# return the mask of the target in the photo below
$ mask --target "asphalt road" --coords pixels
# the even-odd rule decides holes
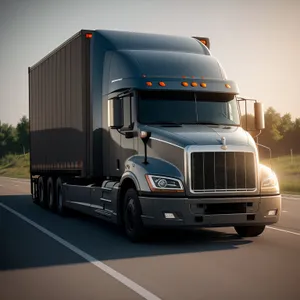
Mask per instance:
[[[191,299],[274,299],[287,300],[300,299],[300,198],[284,196],[282,219],[276,226],[268,227],[261,237],[240,239],[232,228],[223,228],[182,232],[165,231],[156,233],[144,244],[133,244],[114,226],[95,219],[74,213],[65,218],[49,212],[31,202],[28,181],[0,178],[0,300],[25,299],[81,299]]]

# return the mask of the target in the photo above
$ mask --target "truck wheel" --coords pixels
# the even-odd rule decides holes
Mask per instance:
[[[51,211],[55,211],[56,207],[56,195],[54,185],[54,181],[52,177],[49,177],[47,183],[47,202],[48,206]]]
[[[142,240],[145,236],[145,230],[142,222],[141,213],[141,209],[140,204],[137,193],[135,189],[130,188],[127,191],[124,198],[124,216],[123,214],[124,220],[125,230],[128,237],[132,242],[138,242]]]
[[[38,205],[40,204],[39,191],[38,186],[38,182],[34,181],[31,184],[33,185],[33,189],[32,198],[33,203]]]
[[[42,206],[46,207],[46,201],[47,203],[46,196],[46,191],[44,181],[44,177],[40,176],[38,180],[38,193],[39,201]]]
[[[234,227],[237,233],[242,237],[255,237],[260,235],[264,231],[265,227],[266,226],[236,226]]]
[[[61,178],[57,178],[56,184],[56,188],[57,206],[57,210],[58,214],[62,216],[65,215],[64,201],[63,194],[63,189],[62,191],[63,185],[62,187],[62,182]]]

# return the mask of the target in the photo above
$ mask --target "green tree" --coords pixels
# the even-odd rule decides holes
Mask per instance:
[[[279,124],[278,129],[281,135],[283,136],[288,132],[292,130],[293,130],[294,124],[292,120],[291,115],[292,114],[288,113],[282,116],[280,126]]]
[[[16,131],[14,127],[8,124],[4,123],[2,124],[0,121],[0,157],[10,153],[14,153],[16,150]]]
[[[17,125],[16,129],[17,141],[23,152],[24,153],[28,151],[29,149],[29,121],[27,117],[25,116],[23,116],[20,120],[20,121]]]
[[[274,141],[278,141],[282,139],[284,137],[283,136],[280,131],[281,122],[282,122],[280,114],[276,112],[274,108],[273,107],[269,107],[265,113],[265,129],[271,136],[271,137]]]

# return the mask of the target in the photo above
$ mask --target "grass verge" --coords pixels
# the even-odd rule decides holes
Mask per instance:
[[[10,154],[0,159],[0,176],[10,177],[17,178],[30,178],[30,174],[29,169],[30,169],[29,160],[29,154],[21,155],[14,155]]]

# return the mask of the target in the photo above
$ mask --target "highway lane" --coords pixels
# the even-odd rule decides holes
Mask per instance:
[[[300,196],[285,196],[284,194],[283,198],[282,213],[280,222],[273,227],[276,227],[281,228],[298,232],[300,232]]]
[[[130,243],[117,228],[104,222],[80,215],[73,214],[66,218],[62,218],[43,209],[32,203],[29,194],[29,186],[27,181],[0,178],[0,202],[16,211],[100,261],[104,263],[158,297],[164,299],[299,299],[300,291],[299,281],[300,267],[300,235],[300,221],[297,213],[300,209],[300,199],[296,198],[283,199],[283,210],[281,222],[274,227],[289,231],[281,232],[268,228],[261,237],[248,239],[239,239],[232,228],[224,228],[183,232],[164,231],[155,233],[146,243],[137,245]],[[1,244],[0,265],[1,269],[0,282],[0,293],[5,293],[3,299],[35,299],[55,297],[67,299],[143,299],[137,293],[76,254],[5,209],[0,206]]]

